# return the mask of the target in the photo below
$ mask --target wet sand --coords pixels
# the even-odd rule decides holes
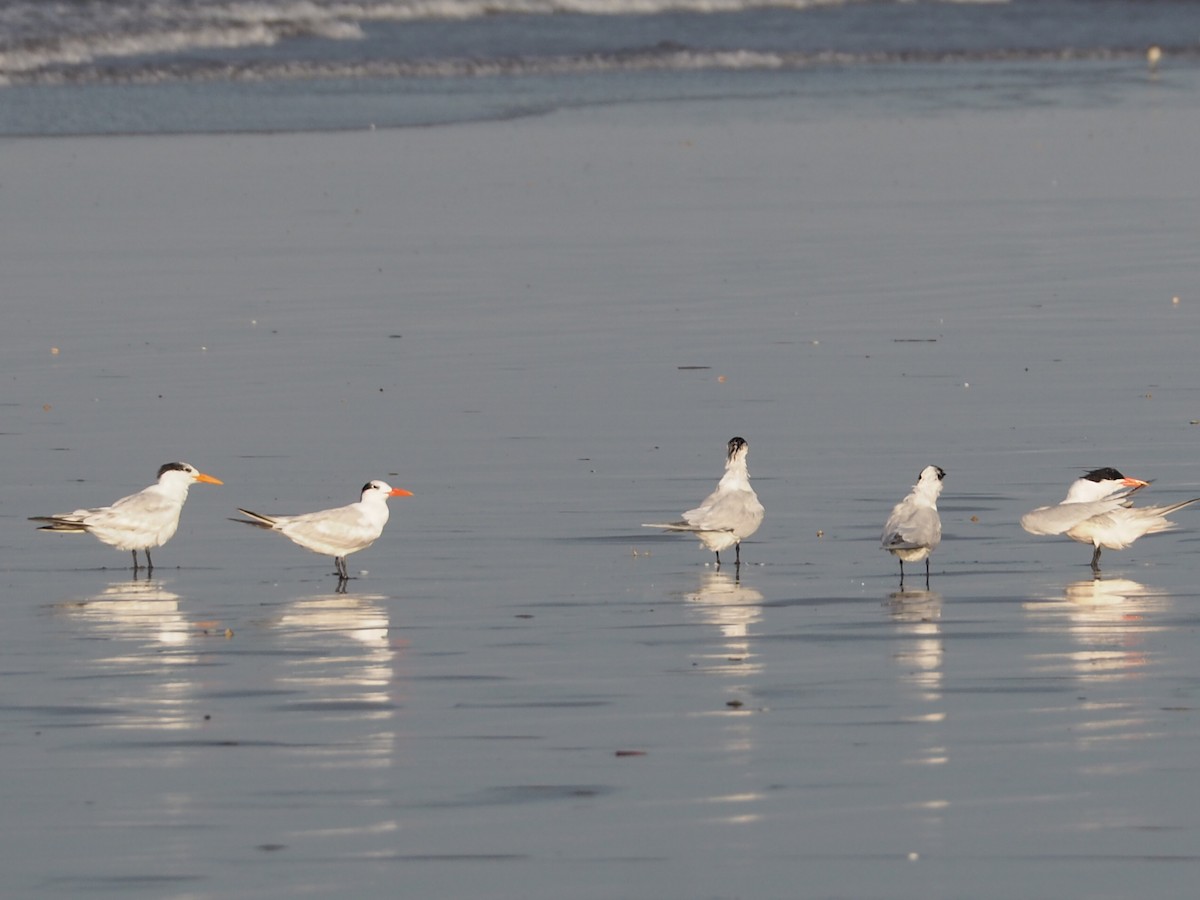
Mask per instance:
[[[865,117],[780,102],[599,109],[513,123],[357,134],[5,141],[1,213],[6,288],[3,545],[3,880],[14,896],[293,897],[888,897],[1173,897],[1197,865],[1197,514],[1178,513],[1183,528],[1104,555],[1104,581],[1091,581],[1087,546],[1023,534],[1019,514],[1059,498],[1080,470],[1106,464],[1154,481],[1146,503],[1198,495],[1195,224],[1200,218],[1194,95],[1176,80],[1113,104]],[[131,583],[125,556],[90,539],[41,534],[24,517],[108,502],[149,483],[159,463],[182,458],[226,482],[193,488],[177,538],[156,552],[154,580]],[[381,541],[349,561],[358,578],[338,596],[330,561],[226,519],[238,505],[283,514],[345,504],[374,476],[407,488]],[[744,547],[740,579],[690,540],[637,527],[687,509],[712,489],[730,436],[743,434],[767,521]],[[930,462],[948,471],[931,591],[898,592],[897,564],[876,546],[887,512]]]

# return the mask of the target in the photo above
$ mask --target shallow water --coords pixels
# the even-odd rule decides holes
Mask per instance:
[[[0,135],[135,134],[302,131],[422,126],[537,116],[564,109],[716,99],[777,98],[804,105],[819,98],[843,110],[857,106],[860,114],[952,106],[1017,108],[1046,103],[1098,103],[1147,79],[1147,48],[1159,48],[1162,73],[1193,70],[1200,59],[1200,6],[1168,0],[1107,0],[1080,5],[1079,0],[1002,0],[998,2],[858,0],[607,0],[597,3],[551,0],[438,0],[416,3],[405,0],[350,4],[336,0],[257,0],[157,0],[147,3],[53,5],[37,0],[7,0],[0,8]]]
[[[1060,497],[1081,469],[1110,464],[1147,479],[1162,502],[1197,494],[1194,227],[1200,207],[1192,156],[1198,120],[1176,93],[1091,111],[952,112],[917,118],[808,117],[787,102],[559,115],[536,121],[418,132],[272,137],[41,141],[4,143],[7,319],[3,521],[3,881],[13,895],[466,897],[1012,897],[1174,897],[1197,865],[1196,513],[1178,513],[1183,529],[1104,556],[1105,581],[1091,581],[1088,547],[1023,534],[1019,514]],[[124,555],[89,540],[39,534],[25,516],[106,502],[147,484],[159,463],[179,457],[226,481],[193,489],[176,539],[156,552],[154,579],[131,582]],[[287,513],[348,503],[372,476],[407,488],[380,543],[349,561],[358,578],[339,596],[330,561],[224,519],[238,506]],[[713,487],[732,434],[749,439],[751,474],[768,513],[737,577],[690,540],[637,527],[689,507]],[[948,470],[931,591],[899,592],[896,563],[876,546],[886,513],[928,462]]]

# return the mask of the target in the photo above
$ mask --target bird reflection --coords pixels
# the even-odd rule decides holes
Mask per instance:
[[[888,604],[890,615],[898,621],[911,622],[939,619],[941,615],[942,595],[938,592],[927,590],[902,590],[888,594]]]
[[[755,655],[751,647],[751,627],[761,621],[763,616],[763,595],[757,590],[742,584],[739,577],[716,571],[702,573],[699,589],[685,596],[704,623],[717,627],[723,639],[718,653],[706,653],[701,656],[706,663],[719,669],[730,669],[742,675],[760,671],[760,666],[752,661]]]
[[[942,765],[949,759],[939,726],[946,718],[942,709],[944,673],[943,669],[944,643],[941,628],[942,596],[938,592],[926,590],[901,590],[888,595],[885,605],[891,618],[896,625],[897,645],[893,658],[900,670],[899,681],[912,689],[911,698],[918,703],[914,714],[906,717],[907,721],[923,726],[917,733],[919,739],[918,746],[905,757],[905,762],[915,765]]]
[[[193,676],[201,656],[199,638],[212,634],[215,623],[189,621],[183,611],[183,598],[156,579],[113,582],[100,593],[82,601],[61,603],[56,610],[88,627],[94,634],[108,641],[102,652],[90,661],[97,669],[93,677],[114,679],[111,703],[122,711],[106,721],[110,727],[176,731],[194,729],[203,718],[197,709],[198,682]]]
[[[192,637],[193,626],[188,623],[180,608],[181,597],[167,588],[161,580],[147,579],[115,582],[110,584],[100,593],[80,602],[63,603],[59,608],[69,616],[85,622],[106,637],[139,640],[152,640],[163,644],[178,645],[186,644]]]
[[[294,639],[303,640],[319,636],[333,635],[352,639],[367,645],[372,649],[382,649],[390,654],[390,649],[387,645],[389,622],[388,611],[379,603],[387,598],[383,595],[345,592],[340,584],[336,593],[319,595],[291,601],[274,624],[276,628],[285,631]]]
[[[720,748],[739,770],[756,746],[757,709],[745,705],[751,689],[743,680],[762,673],[763,667],[753,650],[753,627],[763,620],[763,593],[742,583],[739,575],[714,570],[701,573],[699,588],[686,594],[687,609],[703,626],[716,628],[716,638],[702,640],[692,657],[702,673],[721,676],[724,693],[728,699],[724,708],[700,714],[712,717],[720,732]],[[760,792],[721,790],[699,799],[706,810],[704,821],[736,826],[749,825],[762,820],[761,806],[768,799]]]
[[[904,669],[900,678],[918,688],[920,699],[928,701],[940,701],[943,678],[942,664],[944,650],[940,622],[942,603],[942,594],[933,591],[905,590],[889,594],[887,606],[889,614],[898,627],[897,632],[904,642],[893,657]]]
[[[395,664],[405,645],[390,634],[390,618],[385,595],[337,592],[296,599],[288,603],[270,626],[276,641],[286,651],[274,676],[275,683],[297,698],[289,704],[325,720],[338,722],[343,737],[336,744],[314,749],[314,764],[327,767],[350,766],[389,766],[395,756],[396,733],[393,720],[400,704],[396,694]]]
[[[1049,632],[1065,630],[1077,646],[1067,653],[1041,656],[1037,661],[1040,671],[1068,671],[1085,680],[1120,679],[1144,673],[1151,661],[1151,655],[1144,645],[1146,634],[1167,627],[1155,624],[1154,616],[1169,607],[1171,598],[1166,593],[1126,578],[1099,579],[1095,578],[1070,582],[1058,593],[1024,604],[1036,628]]]
[[[1065,599],[1081,608],[1094,610],[1103,607],[1119,606],[1131,600],[1153,596],[1157,593],[1144,585],[1126,578],[1112,578],[1108,579],[1090,578],[1067,584],[1064,589]]]
[[[1168,629],[1161,614],[1171,606],[1170,594],[1125,578],[1079,580],[1041,598],[1023,604],[1034,631],[1052,635],[1066,633],[1072,645],[1059,652],[1038,654],[1030,659],[1030,669],[1043,676],[1059,679],[1070,676],[1088,690],[1071,712],[1082,717],[1071,729],[1071,744],[1082,752],[1119,742],[1152,740],[1158,733],[1158,724],[1140,705],[1130,703],[1124,686],[1117,697],[1105,697],[1105,686],[1147,677],[1162,658],[1161,645],[1146,639],[1154,632]],[[1109,774],[1104,761],[1083,765],[1081,760],[1081,771]]]

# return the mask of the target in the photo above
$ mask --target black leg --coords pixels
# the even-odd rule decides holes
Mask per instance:
[[[927,590],[929,589],[930,571],[930,562],[928,556],[925,561],[926,575],[925,581]]]
[[[139,570],[139,566],[138,557],[136,549],[132,551],[133,563],[133,570],[135,573]]]
[[[719,551],[713,551],[715,552],[716,560],[716,568],[720,568],[721,563],[719,553]]]
[[[1098,573],[1100,570],[1099,561],[1101,553],[1101,547],[1096,545],[1091,562],[1091,567],[1093,571]]]
[[[904,586],[904,572],[903,559],[898,558],[900,567],[900,589],[903,590]]]
[[[148,547],[143,551],[146,557],[147,565],[147,573],[149,574],[153,569],[153,564],[151,558]]]
[[[735,544],[735,563],[737,567],[740,567],[740,542]]]

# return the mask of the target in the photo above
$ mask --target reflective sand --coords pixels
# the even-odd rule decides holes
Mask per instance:
[[[1079,469],[1108,464],[1147,479],[1162,502],[1197,494],[1195,229],[1200,207],[1192,153],[1200,121],[1181,96],[1102,107],[867,119],[769,104],[607,111],[449,130],[315,136],[39,141],[5,143],[5,484],[3,498],[3,883],[13,896],[545,898],[1179,896],[1197,857],[1197,520],[1104,558],[1105,581],[1088,578],[1089,547],[1024,535],[1015,523],[1024,510],[1058,499]],[[123,555],[88,539],[39,534],[23,517],[106,501],[144,485],[160,463],[182,457],[226,482],[192,491],[177,538],[156,553],[154,579],[131,582]],[[338,595],[330,561],[225,521],[239,504],[284,513],[349,503],[372,476],[407,487],[380,542],[349,561],[358,578]],[[643,531],[638,523],[677,513],[710,488],[733,433],[750,439],[750,470],[768,518],[744,550],[740,577],[686,538]],[[876,545],[888,509],[929,462],[948,471],[931,590],[899,590],[897,563]]]

